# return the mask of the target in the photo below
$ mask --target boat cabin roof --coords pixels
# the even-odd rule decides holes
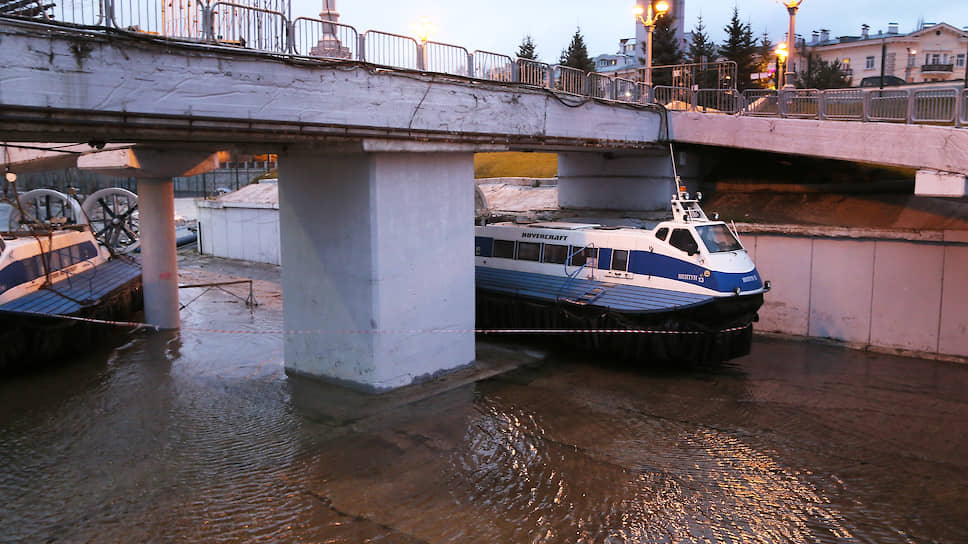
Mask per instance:
[[[524,225],[528,227],[567,230],[581,230],[597,228],[601,227],[601,225],[596,223],[577,223],[567,222],[552,221],[548,222],[538,222]]]

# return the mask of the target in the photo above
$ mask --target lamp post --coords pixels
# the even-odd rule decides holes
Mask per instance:
[[[413,29],[419,41],[417,54],[418,70],[427,70],[427,50],[426,46],[429,39],[435,28],[427,17],[421,17],[419,21],[412,26]]]
[[[783,85],[784,75],[781,70],[786,67],[786,60],[788,55],[788,51],[786,43],[779,43],[775,52],[777,59],[777,88],[780,89]]]
[[[660,0],[656,2],[653,10],[652,0],[648,0],[647,9],[647,13],[639,4],[633,9],[638,21],[642,23],[646,30],[645,69],[645,84],[652,87],[652,60],[653,34],[655,26],[659,19],[669,11],[669,3],[665,0]],[[647,14],[643,18],[643,13]]]
[[[796,47],[795,18],[797,11],[804,0],[783,0],[783,5],[787,8],[789,15],[789,19],[788,42],[790,55],[794,52]],[[785,74],[785,80],[784,89],[795,89],[794,81],[795,75],[791,68],[793,63],[787,63],[787,70]]]

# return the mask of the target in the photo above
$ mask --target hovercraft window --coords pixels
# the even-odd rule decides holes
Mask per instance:
[[[628,250],[621,250],[615,249],[612,255],[611,270],[618,271],[626,271],[627,269],[629,252]]]
[[[598,248],[591,247],[579,248],[570,245],[570,254],[572,255],[569,264],[572,266],[583,266],[587,263],[593,267],[597,265],[598,252]]]
[[[535,261],[540,261],[541,244],[532,242],[518,242],[517,260]]]
[[[669,229],[667,228],[660,228],[656,233],[656,238],[660,240],[665,241],[668,235]]]
[[[725,225],[721,224],[716,225],[700,226],[695,228],[697,231],[710,253],[735,251],[743,249],[741,245]]]
[[[691,255],[698,252],[698,245],[695,239],[689,231],[685,229],[674,229],[670,237],[669,242],[672,246]]]
[[[507,240],[499,240],[495,239],[493,245],[493,256],[497,258],[501,258],[514,259],[514,250],[515,242]]]
[[[547,263],[562,264],[566,262],[568,254],[568,246],[551,244],[545,244],[543,258],[543,262]]]

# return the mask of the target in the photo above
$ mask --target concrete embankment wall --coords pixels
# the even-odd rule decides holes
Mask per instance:
[[[772,281],[773,290],[766,295],[757,331],[835,339],[857,347],[885,348],[944,357],[968,357],[968,283],[965,275],[968,268],[968,241],[942,236],[936,241],[863,238],[857,239],[815,236],[751,233],[742,236],[743,242],[753,257],[763,278]]]

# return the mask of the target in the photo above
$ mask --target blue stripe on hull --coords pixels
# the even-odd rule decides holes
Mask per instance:
[[[699,306],[714,301],[714,296],[645,287],[619,284],[602,281],[572,278],[477,266],[476,271],[476,288],[486,291],[552,302],[565,298],[575,300],[592,293],[593,288],[604,289],[588,305],[631,313],[656,313]]]

